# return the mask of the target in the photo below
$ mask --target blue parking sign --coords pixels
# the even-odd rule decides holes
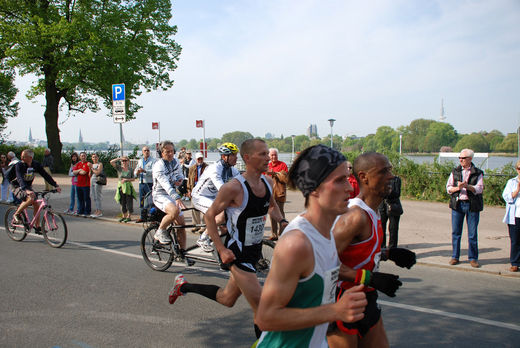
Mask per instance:
[[[125,100],[125,84],[113,84],[112,87],[112,97],[113,101],[120,100]]]

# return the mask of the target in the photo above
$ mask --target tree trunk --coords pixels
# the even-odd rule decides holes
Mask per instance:
[[[58,123],[59,114],[58,109],[60,97],[56,86],[55,80],[50,72],[45,72],[45,89],[46,107],[44,115],[46,123],[46,131],[48,148],[50,149],[54,160],[54,168],[55,172],[60,172],[62,169],[62,162],[61,157],[62,145],[59,132]]]

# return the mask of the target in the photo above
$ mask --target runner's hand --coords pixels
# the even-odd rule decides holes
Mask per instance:
[[[396,297],[395,293],[402,284],[402,282],[398,280],[399,276],[391,274],[378,272],[371,273],[371,277],[369,286],[384,293],[390,297]]]
[[[400,267],[405,267],[409,269],[416,263],[416,254],[408,249],[402,248],[390,248],[389,250],[388,259],[394,261],[395,264]]]
[[[228,264],[234,261],[236,258],[234,254],[230,249],[226,248],[221,251],[219,251],[219,254],[221,258],[223,264]]]
[[[357,285],[345,291],[341,297],[337,301],[337,306],[339,306],[339,320],[345,322],[355,322],[361,320],[364,316],[364,311],[367,304],[366,296],[363,291],[364,285]]]

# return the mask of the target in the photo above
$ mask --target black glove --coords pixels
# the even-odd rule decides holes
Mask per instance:
[[[394,261],[395,264],[400,267],[405,267],[409,269],[416,263],[416,254],[408,249],[400,248],[390,248],[389,250],[388,259]]]
[[[369,286],[384,293],[390,297],[396,297],[395,293],[402,284],[402,282],[398,280],[399,276],[391,274],[378,272],[371,273],[370,281],[368,285]]]

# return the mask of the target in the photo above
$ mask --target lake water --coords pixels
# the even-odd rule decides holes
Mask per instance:
[[[507,164],[514,164],[517,160],[517,156],[494,156],[490,155],[487,159],[483,158],[474,158],[473,162],[478,167],[482,169],[494,169],[501,168]],[[407,158],[419,164],[426,163],[433,163],[436,156],[430,155],[426,155],[422,156],[404,156]],[[292,163],[293,158],[291,153],[279,153],[279,160],[288,164]],[[220,157],[219,152],[208,152],[207,162],[212,162],[217,161]],[[443,162],[451,161],[455,164],[459,164],[457,158],[442,158]],[[237,162],[238,169],[243,169],[243,163],[240,156]],[[137,155],[141,155],[140,150]],[[193,158],[195,154],[193,151]]]

